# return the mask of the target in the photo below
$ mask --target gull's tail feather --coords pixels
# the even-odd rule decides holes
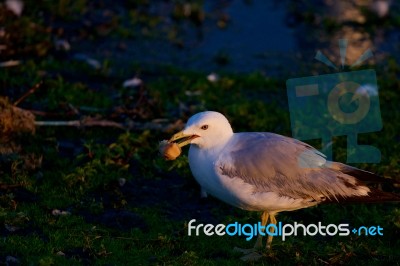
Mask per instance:
[[[358,180],[366,184],[377,183],[398,184],[400,184],[400,181],[397,181],[393,179],[387,178],[385,178],[368,171],[362,170],[358,168],[343,164],[344,163],[335,162],[331,162],[331,168],[341,171],[341,172],[349,175],[354,177]]]
[[[369,191],[368,195],[362,196],[339,197],[336,199],[328,199],[323,202],[326,203],[338,203],[345,204],[350,203],[348,204],[355,203],[375,203],[396,202],[400,202],[400,196],[396,194],[389,192],[381,191],[380,189],[374,188],[370,188],[370,193]]]
[[[400,195],[389,191],[395,191],[395,187],[399,187],[397,186],[400,185],[400,181],[388,178],[384,178],[371,172],[359,169],[351,166],[336,162],[332,162],[330,168],[337,170],[343,173],[353,177],[356,179],[356,186],[364,187],[368,187],[369,191],[366,195],[355,195],[344,197],[339,197],[334,200],[327,199],[325,203],[335,202],[336,203],[368,203],[391,202],[400,202]],[[382,190],[383,187],[385,191]]]

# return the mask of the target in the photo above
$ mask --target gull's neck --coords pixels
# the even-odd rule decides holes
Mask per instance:
[[[219,151],[223,149],[229,141],[233,138],[234,134],[232,131],[230,134],[226,134],[225,136],[221,136],[221,138],[219,138],[218,144],[213,145],[213,147],[209,149],[211,149],[217,151]]]
[[[207,147],[200,146],[193,144],[189,146],[191,146],[190,149],[195,150],[198,152],[209,154],[217,154],[224,149],[224,148],[227,144],[229,142],[232,140],[235,134],[232,132],[227,132],[219,137],[216,141]]]

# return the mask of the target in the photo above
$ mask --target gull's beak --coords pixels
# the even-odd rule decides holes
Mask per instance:
[[[175,134],[170,138],[168,142],[170,143],[172,142],[176,142],[179,147],[182,147],[191,143],[191,141],[200,136],[196,135],[185,134],[183,133],[185,132],[181,131]]]

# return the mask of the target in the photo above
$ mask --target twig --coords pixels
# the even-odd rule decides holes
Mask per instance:
[[[35,110],[25,109],[35,115],[46,117],[53,116],[60,116],[60,114],[56,113],[45,112],[43,111]]]
[[[41,111],[37,110],[25,109],[26,110],[37,116],[48,117],[55,117],[64,116],[62,117],[71,116],[77,116],[77,114],[72,111],[72,110],[68,112],[64,113],[56,113]]]
[[[13,105],[16,106],[21,102],[27,97],[32,94],[42,85],[42,81],[40,81],[40,82],[36,84],[23,95],[16,101],[15,101]]]
[[[33,123],[37,126],[73,126],[77,127],[81,126],[81,121],[77,120],[72,120],[74,121],[36,121]]]
[[[133,130],[131,129],[140,130],[155,130],[167,132],[174,131],[182,128],[182,121],[180,120],[172,124],[166,124],[167,120],[163,119],[156,119],[152,121],[143,123],[128,121],[125,125],[123,124],[108,120],[83,119],[85,120],[58,121],[36,121],[33,123],[37,126],[52,126],[57,127],[61,126],[74,127],[93,127],[97,126],[102,127],[112,127],[119,128],[125,130]]]
[[[126,128],[121,124],[113,121],[106,120],[102,120],[84,119],[86,120],[82,120],[62,121],[36,121],[34,122],[36,126],[62,126],[83,127],[91,127],[95,126],[106,127],[114,127],[124,129]]]

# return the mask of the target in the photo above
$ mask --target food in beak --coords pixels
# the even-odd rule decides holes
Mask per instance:
[[[164,140],[159,143],[159,151],[161,155],[166,159],[164,160],[175,160],[181,153],[181,149],[178,144],[174,142],[170,142],[166,140]]]

